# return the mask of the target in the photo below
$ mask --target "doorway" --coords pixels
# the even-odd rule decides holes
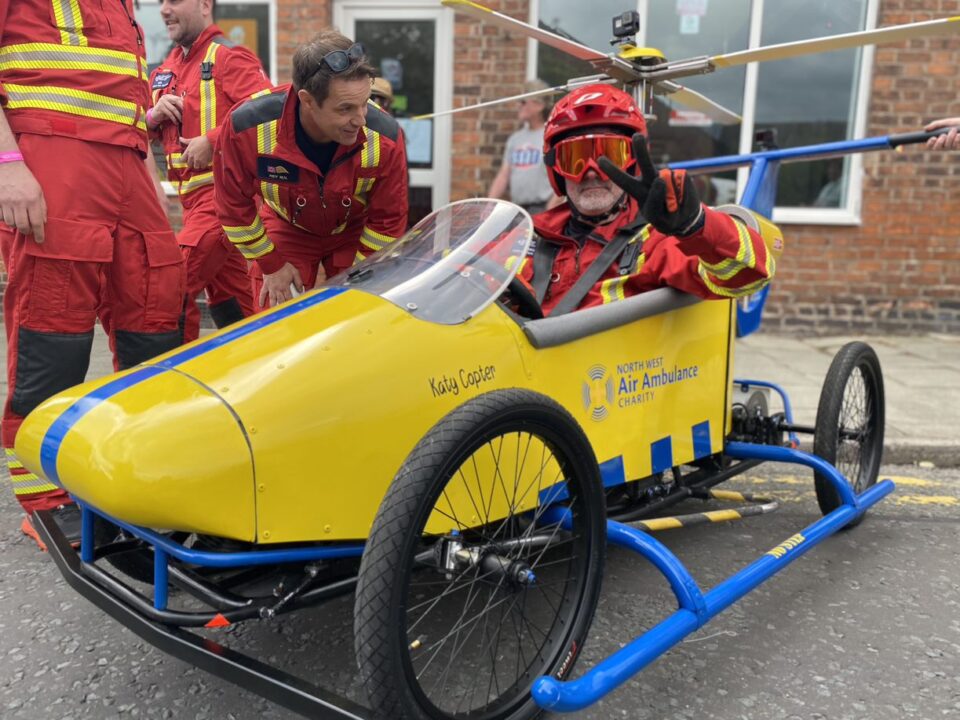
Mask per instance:
[[[411,224],[449,201],[451,123],[449,117],[415,121],[414,116],[452,107],[453,13],[435,3],[415,3],[386,0],[342,0],[334,5],[334,23],[345,35],[365,45],[371,63],[390,84],[394,95],[392,110],[404,131],[410,175],[409,199]]]

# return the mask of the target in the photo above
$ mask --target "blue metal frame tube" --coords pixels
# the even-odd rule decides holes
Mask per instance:
[[[790,448],[738,442],[729,442],[725,445],[724,453],[731,457],[741,459],[758,459],[769,461],[790,463],[804,465],[827,477],[836,491],[842,503],[858,509],[858,502],[852,487],[833,465],[817,456]]]
[[[168,555],[162,548],[154,547],[154,607],[158,610],[165,610],[167,606],[169,589],[168,582]]]
[[[727,443],[727,455],[744,459],[766,459],[807,465],[828,476],[835,485],[842,483],[846,491],[838,490],[843,501],[841,506],[767,552],[755,561],[702,595],[692,578],[673,553],[661,543],[642,531],[610,520],[607,525],[611,542],[633,549],[649,559],[665,574],[677,597],[681,607],[670,616],[575,680],[564,682],[551,677],[540,677],[532,685],[532,696],[538,705],[554,712],[566,712],[579,710],[597,701],[721,612],[894,490],[893,481],[883,480],[856,497],[843,477],[833,466],[818,457],[787,448],[739,443]]]
[[[786,162],[830,157],[892,148],[891,136],[879,136],[857,140],[834,142],[790,148],[762,151],[749,154],[722,156],[698,160],[670,163],[669,168],[710,172],[750,165],[760,159]]]
[[[91,512],[101,516],[136,537],[146,541],[170,556],[187,563],[204,566],[224,568],[312,561],[316,560],[359,557],[363,554],[364,543],[348,543],[302,547],[279,550],[257,550],[233,552],[209,552],[189,549],[161,534],[149,529],[127,523],[90,508]]]
[[[94,559],[95,541],[94,526],[95,516],[94,512],[84,505],[80,504],[81,520],[81,539],[80,554],[82,562],[91,563]]]

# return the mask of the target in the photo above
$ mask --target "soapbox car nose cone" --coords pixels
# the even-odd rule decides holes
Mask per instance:
[[[98,510],[129,523],[156,528],[197,532],[250,541],[255,538],[255,509],[252,458],[245,431],[230,407],[214,391],[179,372],[156,366],[141,366],[126,373],[77,386],[42,403],[26,418],[16,437],[16,453],[25,466]]]

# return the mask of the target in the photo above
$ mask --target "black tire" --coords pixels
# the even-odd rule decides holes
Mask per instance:
[[[833,359],[821,391],[814,433],[814,453],[835,466],[852,486],[855,494],[860,494],[876,482],[882,458],[884,431],[884,391],[882,373],[877,355],[869,345],[861,342],[852,342],[842,347]],[[840,498],[827,477],[815,472],[815,484],[818,503],[823,514],[829,513],[841,504]],[[845,527],[852,528],[862,520],[862,515]]]
[[[433,427],[410,454],[386,494],[374,522],[361,563],[354,615],[356,655],[367,694],[378,716],[392,720],[444,720],[469,717],[473,720],[517,720],[534,717],[540,713],[529,692],[538,675],[567,676],[587,636],[599,595],[605,551],[605,508],[598,466],[589,441],[574,419],[560,406],[544,396],[524,390],[502,390],[481,395],[453,411]],[[535,519],[546,506],[528,503],[561,478],[569,497],[562,502],[574,518],[571,532]],[[457,541],[485,560],[444,571],[436,554]],[[495,555],[499,568],[527,566],[537,579],[525,585],[510,573],[491,571],[488,563]],[[515,542],[519,538],[546,540],[548,547],[532,547]],[[489,512],[499,500],[505,506],[500,514]]]

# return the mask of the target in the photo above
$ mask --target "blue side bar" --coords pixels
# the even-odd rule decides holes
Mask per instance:
[[[772,217],[777,191],[780,161],[758,156],[753,163],[740,204],[768,218]],[[763,309],[769,293],[769,284],[754,294],[739,300],[736,305],[737,319],[736,331],[738,337],[744,337],[758,330],[761,324]]]
[[[596,702],[722,611],[893,491],[894,483],[885,479],[858,496],[854,496],[849,486],[837,470],[820,458],[787,448],[739,443],[728,443],[725,452],[732,457],[761,459],[804,464],[826,474],[833,484],[846,486],[845,492],[837,488],[843,501],[841,506],[778,545],[703,596],[692,578],[676,557],[661,543],[642,531],[613,521],[606,523],[611,542],[633,549],[652,561],[668,579],[680,606],[673,614],[617,652],[602,661],[577,680],[565,682],[544,676],[533,682],[532,693],[535,702],[543,708],[557,712],[576,711]]]
[[[154,546],[154,551],[161,550],[167,555],[187,563],[203,566],[225,568],[300,562],[362,556],[364,543],[349,543],[293,548],[278,550],[260,550],[233,552],[212,552],[192,550],[160,534],[146,528],[129,524],[98,511],[94,512],[136,537],[146,541]]]
[[[817,456],[794,449],[784,447],[735,442],[729,442],[725,445],[724,453],[731,457],[739,459],[758,459],[766,461],[781,462],[804,465],[827,477],[833,486],[843,504],[858,508],[858,501],[851,486],[833,465]]]
[[[691,171],[715,172],[750,165],[760,159],[788,162],[830,157],[892,148],[891,136],[878,136],[869,138],[763,151],[748,154],[723,156],[668,164],[671,169],[683,169]]]

